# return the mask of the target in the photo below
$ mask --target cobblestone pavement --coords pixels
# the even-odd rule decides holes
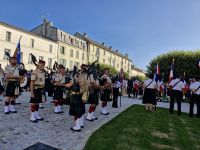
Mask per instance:
[[[98,106],[96,111],[96,115],[98,118],[98,120],[91,122],[85,121],[85,128],[83,128],[81,132],[77,133],[72,132],[70,129],[73,125],[73,119],[68,114],[69,106],[64,105],[63,111],[66,113],[62,114],[54,114],[53,109],[53,105],[50,103],[52,98],[48,98],[48,100],[45,104],[45,108],[40,110],[45,120],[35,124],[30,122],[29,123],[30,111],[28,100],[29,102],[30,93],[24,93],[18,98],[22,105],[16,105],[17,114],[13,114],[5,115],[3,112],[3,101],[0,101],[0,106],[2,111],[0,113],[0,150],[22,150],[38,142],[41,142],[63,150],[82,150],[86,142],[91,134],[101,126],[116,116],[130,106],[134,104],[141,104],[141,100],[134,99],[125,97],[122,97],[122,107],[115,109],[111,107],[111,102],[108,107],[109,107],[110,115],[104,116],[100,114],[100,107]],[[169,103],[158,103],[158,107],[168,107]],[[183,104],[183,111],[188,112],[188,104]]]

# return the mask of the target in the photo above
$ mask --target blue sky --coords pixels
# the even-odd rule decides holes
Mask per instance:
[[[173,50],[195,50],[200,49],[200,0],[31,0],[1,0],[0,5],[0,21],[6,22],[13,25],[29,30],[40,24],[42,20],[40,16],[44,16],[51,20],[55,26],[72,34],[76,32],[87,33],[89,37],[99,42],[105,42],[109,47],[110,45],[115,49],[119,49],[121,53],[128,53],[134,64],[140,68],[145,69],[151,59],[160,54]]]

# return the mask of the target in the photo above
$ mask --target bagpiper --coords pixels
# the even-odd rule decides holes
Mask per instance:
[[[39,109],[39,103],[41,103],[45,101],[45,89],[44,91],[45,85],[45,73],[44,69],[45,65],[45,61],[41,60],[40,59],[37,65],[37,68],[32,72],[31,77],[30,89],[31,91],[31,97],[30,101],[31,105],[31,116],[30,121],[36,123],[36,122],[44,120],[44,119],[40,117],[38,113]]]
[[[102,101],[102,105],[101,114],[104,115],[108,115],[109,113],[107,107],[107,103],[110,99],[111,91],[111,87],[112,83],[111,79],[109,75],[109,70],[110,69],[106,68],[105,67],[104,74],[101,78],[102,81],[100,82],[102,82],[101,85],[104,86],[104,89],[101,90],[101,94],[100,99]]]
[[[21,76],[19,74],[19,68],[17,66],[17,61],[15,57],[11,57],[10,56],[9,61],[10,64],[5,67],[5,76],[7,84],[5,94],[5,100],[4,113],[6,114],[13,113],[17,113],[17,112],[14,107],[16,98],[19,94],[19,81],[21,78]]]
[[[63,105],[63,99],[67,98],[66,97],[66,92],[64,91],[65,89],[65,67],[63,65],[59,65],[58,70],[59,71],[56,75],[55,73],[54,82],[54,93],[53,91],[54,95],[53,97],[54,105],[54,112],[57,114],[63,113],[61,106]]]
[[[73,82],[66,84],[66,87],[70,88],[71,86],[72,96],[72,101],[71,99],[69,114],[74,117],[75,125],[70,129],[73,131],[79,132],[82,130],[80,129],[84,127],[83,118],[84,113],[85,115],[85,103],[87,99],[88,95],[88,90],[89,82],[88,78],[87,69],[86,71],[87,66],[83,64],[82,66],[81,64],[81,72],[74,76],[74,82]]]

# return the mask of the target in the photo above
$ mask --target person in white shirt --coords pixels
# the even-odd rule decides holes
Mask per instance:
[[[181,115],[181,104],[183,97],[183,91],[185,87],[185,86],[182,80],[181,81],[182,77],[181,75],[178,79],[175,75],[173,79],[169,84],[171,90],[170,95],[170,101],[169,112],[172,113],[173,113],[174,109],[174,104],[175,100],[177,101],[178,113],[178,115]]]
[[[143,97],[143,104],[145,104],[146,111],[153,111],[155,109],[156,101],[156,92],[157,86],[156,81],[152,78],[154,78],[154,75],[149,75],[149,79],[145,80],[143,86],[143,92],[144,90],[143,94],[144,92]]]
[[[122,90],[122,94],[124,97],[127,93],[127,80],[124,79],[123,81]]]
[[[192,80],[195,82],[191,83],[190,88],[190,89],[192,93],[190,100],[190,104],[189,117],[193,117],[193,111],[194,105],[196,102],[197,108],[197,113],[196,117],[199,118],[200,116],[200,86],[199,77],[196,77]]]
[[[117,79],[119,78],[117,77],[116,76],[113,80],[113,102],[112,107],[114,108],[118,108],[118,103],[119,89],[121,88],[121,84],[120,83]]]

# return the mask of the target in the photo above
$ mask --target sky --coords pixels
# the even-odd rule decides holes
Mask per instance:
[[[87,33],[88,37],[100,43],[105,42],[105,44],[119,50],[123,54],[128,53],[131,60],[133,60],[133,64],[141,69],[145,69],[149,62],[158,55],[174,50],[195,50],[200,49],[200,0],[0,0],[0,21],[28,30],[30,30],[42,23],[42,18],[44,17],[53,22],[53,25],[69,33],[73,34],[76,32],[83,33]]]

